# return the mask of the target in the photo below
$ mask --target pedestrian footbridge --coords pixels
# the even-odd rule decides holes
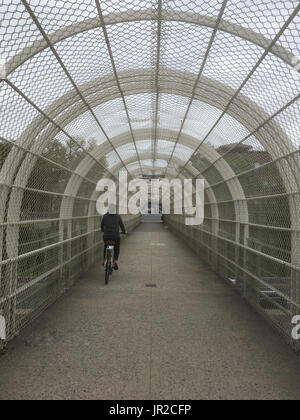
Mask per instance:
[[[232,398],[299,399],[300,347],[300,187],[299,95],[300,85],[300,3],[292,0],[123,0],[46,1],[42,0],[1,0],[0,11],[0,350],[0,398],[170,398]],[[164,226],[155,216],[148,220],[130,212],[123,217],[129,236],[122,243],[120,269],[105,288],[100,263],[103,247],[100,229],[101,217],[97,204],[102,193],[97,186],[101,180],[117,181],[126,174],[128,181],[152,180],[204,181],[204,219],[202,224],[186,224],[186,214],[166,214]],[[171,196],[172,210],[176,203],[174,192]]]

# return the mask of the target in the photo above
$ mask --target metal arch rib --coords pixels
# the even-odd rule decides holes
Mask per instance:
[[[249,29],[225,20],[221,20],[219,26],[219,30],[241,38],[254,44],[266,50],[272,41],[268,38]],[[49,35],[49,40],[53,45],[64,40],[90,30],[100,27],[99,18],[95,17],[75,24],[70,25],[56,31]],[[162,10],[162,20],[179,22],[207,27],[214,28],[216,24],[216,18],[208,16],[195,14],[188,12],[181,12]],[[37,40],[25,48],[7,62],[7,76],[17,68],[31,58],[48,47],[47,42],[43,40]],[[105,21],[107,26],[120,23],[145,21],[149,21],[153,20],[153,13],[152,9],[145,9],[141,11],[130,11],[110,14],[105,17]],[[294,57],[292,53],[280,45],[276,45],[272,47],[271,52],[286,63],[292,66],[292,61]]]
[[[90,112],[94,119],[96,123],[109,142],[110,139],[93,110],[83,94],[76,84],[68,70],[50,40],[48,36],[42,27],[39,21],[33,12],[29,5],[27,0],[21,0],[25,8],[31,17],[47,44],[50,49],[69,80],[82,101]],[[121,162],[122,160],[121,156],[116,152]],[[114,148],[113,143],[112,146]]]
[[[55,133],[60,131],[62,127],[74,118],[74,108],[65,111],[70,114],[68,118],[63,114],[59,116],[58,121],[63,122],[60,126],[56,122],[56,128],[51,127],[43,133],[42,137],[45,136],[45,143],[41,137],[41,142],[38,144],[46,145],[47,141],[55,135]],[[278,142],[282,143],[285,148],[284,154],[290,153],[292,146],[290,141],[278,124],[272,123],[274,126],[274,135],[273,139],[275,147]],[[35,130],[36,134],[45,124],[45,120],[44,117],[38,117],[25,131],[32,134]],[[265,118],[266,114],[255,104],[250,101],[246,98],[240,103],[245,106],[245,102],[249,108],[247,109],[252,111],[253,115],[253,109],[257,109],[257,114],[261,117]],[[264,144],[267,150],[269,150],[273,158],[276,158],[277,148],[272,146],[272,144]],[[56,107],[47,107],[47,115],[55,118],[58,112]],[[69,99],[72,98],[76,102],[73,96],[69,93],[62,97],[61,99],[63,103],[66,95]],[[178,87],[176,83],[172,91],[174,93]],[[82,103],[80,108],[79,106],[78,115],[82,112]],[[241,120],[241,109],[239,109],[239,120]],[[145,87],[140,86],[141,91],[144,91]],[[265,143],[263,138],[259,140],[263,143]],[[27,136],[23,138],[26,143]],[[89,88],[91,88],[91,84],[89,82]],[[209,98],[205,101],[209,103]],[[249,112],[245,112],[249,117]],[[95,158],[91,156],[91,159],[95,160]],[[211,95],[210,95],[210,101],[212,100]],[[177,93],[182,94],[182,91]],[[287,173],[287,178],[290,176]],[[35,144],[34,147],[39,146]],[[72,100],[68,103],[71,104]],[[62,110],[58,107],[59,111]],[[230,89],[225,87],[224,89]],[[27,168],[29,173],[29,168]],[[135,91],[136,93],[136,86]]]
[[[216,166],[216,169],[222,176],[229,190],[235,205],[236,219],[239,223],[249,223],[248,210],[243,189],[238,179],[230,179],[235,175],[229,164],[221,158]],[[66,188],[65,194],[75,196],[80,188],[82,181],[73,175],[70,179]],[[205,145],[202,151],[204,156],[210,161],[216,160],[220,156],[210,145]],[[88,161],[81,161],[75,172],[83,176],[86,174],[90,167]],[[129,132],[127,135],[119,136],[114,139],[116,147],[126,144],[131,141]],[[105,145],[101,145],[92,151],[93,156],[98,159],[106,153],[105,149]],[[141,141],[145,138],[149,138],[151,134],[151,129],[146,130],[140,130],[136,135]],[[198,143],[198,140],[190,136],[186,136],[185,144],[189,144],[192,148]],[[160,137],[174,141],[174,132],[165,129],[164,136]],[[214,193],[208,181],[206,179],[206,191],[209,196],[214,196]],[[189,167],[187,170],[192,176],[199,175],[199,171],[193,167]],[[114,174],[122,168],[122,164],[117,164],[110,168],[110,169]],[[68,198],[64,198],[62,205],[62,208],[72,208],[72,206],[63,204],[65,202],[69,202]],[[135,162],[136,158],[134,156],[126,160],[126,164]],[[180,164],[184,164],[184,161],[174,157],[174,161]],[[151,157],[151,152],[143,154],[143,158],[147,158]],[[213,202],[216,208],[213,211],[218,212],[215,196]],[[168,155],[162,153],[160,156],[167,159]],[[229,179],[228,183],[225,178]],[[131,171],[132,175],[135,171]],[[243,203],[242,207],[239,203]],[[172,174],[172,171],[167,170]]]
[[[270,119],[270,115],[254,102],[243,95],[238,96],[235,110],[231,107],[228,111],[229,116],[230,115],[244,126],[251,132],[264,122]],[[64,95],[43,111],[54,120],[59,121],[59,126],[63,127],[87,110],[72,90]],[[202,88],[200,94],[196,93],[195,98],[222,110],[226,107],[228,100],[232,95],[233,89],[221,83],[211,79],[204,77],[201,80]],[[110,77],[96,79],[80,86],[81,91],[87,96],[92,107],[94,107],[109,100],[112,100],[118,97],[118,90],[108,98],[100,87],[105,85],[109,89],[107,85],[111,79]],[[129,72],[121,73],[124,77],[125,95],[131,95],[141,93],[149,93],[153,92],[150,84],[151,70],[131,74],[129,78]],[[171,93],[189,97],[189,93],[186,79],[187,77],[186,73],[168,70],[168,82],[162,88],[162,93]],[[277,122],[273,121],[267,126],[270,131],[273,126],[274,134],[274,145],[278,144],[284,145],[283,153],[288,153],[296,149],[295,148],[289,138]],[[49,122],[42,116],[37,116],[19,138],[27,139],[29,133],[37,135]],[[141,83],[136,83],[136,74],[143,75]],[[192,87],[194,80],[194,75],[190,74],[190,87]],[[271,154],[274,159],[279,156],[274,149]],[[48,136],[53,136],[55,132],[59,128],[55,128],[53,132],[48,132]],[[180,79],[182,81],[185,73],[184,87],[180,83]],[[148,88],[145,81],[148,78],[149,82]]]
[[[121,84],[119,78],[112,50],[110,43],[109,37],[107,31],[106,24],[103,15],[99,0],[95,0],[98,13],[105,40],[111,63],[116,82],[123,104],[128,122],[129,128],[132,136],[132,140],[134,144],[138,161],[140,162],[138,149],[137,149],[135,140],[132,127],[131,121],[128,108]],[[119,154],[118,155],[122,162],[122,159]],[[140,165],[142,171],[142,167],[140,163]]]

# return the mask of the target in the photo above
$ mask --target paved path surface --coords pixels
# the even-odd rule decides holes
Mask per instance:
[[[0,399],[218,399],[300,399],[300,361],[276,333],[267,325],[226,285],[219,279],[169,231],[157,224],[144,223],[128,237],[123,245],[121,268],[108,286],[104,287],[102,270],[98,265],[64,297],[48,310],[13,342],[5,356],[0,358]],[[154,283],[156,287],[145,287]]]

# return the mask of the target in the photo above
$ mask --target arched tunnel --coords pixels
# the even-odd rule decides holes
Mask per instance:
[[[0,247],[0,350],[0,398],[32,398],[163,399],[300,398],[300,326],[300,142],[299,138],[300,38],[300,4],[298,0],[109,0],[60,1],[45,0],[2,0],[0,7]],[[164,214],[164,225],[159,218],[130,213],[122,215],[128,235],[121,244],[120,269],[105,287],[103,269],[100,265],[103,251],[101,219],[96,203],[102,193],[96,186],[103,179],[118,180],[119,174],[127,174],[128,180],[204,180],[204,221],[198,225],[187,225],[185,214]]]

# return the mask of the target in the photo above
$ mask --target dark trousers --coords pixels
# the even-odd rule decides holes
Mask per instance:
[[[120,249],[120,238],[104,237],[103,239],[105,244],[104,249],[104,260],[106,257],[106,249],[111,243],[113,241],[115,242],[114,249],[114,260],[118,260],[119,259]]]

